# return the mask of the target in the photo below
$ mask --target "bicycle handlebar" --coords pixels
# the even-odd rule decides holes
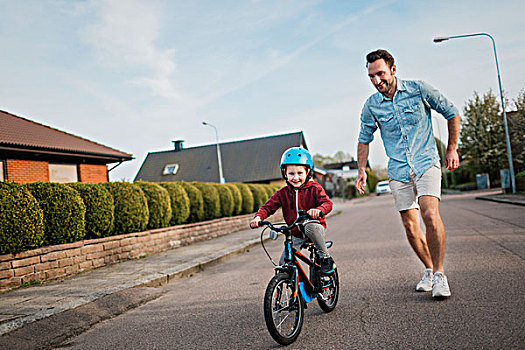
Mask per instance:
[[[259,227],[263,226],[267,226],[271,229],[280,232],[291,230],[291,229],[310,217],[306,212],[307,211],[299,210],[299,215],[297,219],[291,224],[287,226],[285,225],[284,225],[280,227],[276,227],[271,223],[268,221],[264,221],[264,220],[259,222]],[[320,218],[324,217],[324,214],[321,210],[319,216]]]

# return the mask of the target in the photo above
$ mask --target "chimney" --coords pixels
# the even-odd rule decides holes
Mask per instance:
[[[174,150],[177,152],[181,151],[183,148],[183,144],[184,140],[175,140],[177,141],[172,141],[172,142],[174,145]]]

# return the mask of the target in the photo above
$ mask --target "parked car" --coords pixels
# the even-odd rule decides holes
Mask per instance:
[[[391,193],[391,190],[389,186],[389,181],[387,180],[383,181],[381,181],[377,183],[376,188],[376,195],[378,195],[378,196],[385,193]]]

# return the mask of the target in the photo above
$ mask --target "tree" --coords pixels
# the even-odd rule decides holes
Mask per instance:
[[[499,178],[499,170],[508,167],[503,117],[500,111],[500,105],[495,95],[490,91],[481,97],[475,92],[473,99],[467,101],[467,105],[464,109],[464,118],[460,135],[462,153],[469,162],[469,166],[475,173],[488,173],[493,180]]]
[[[316,166],[321,166],[321,168],[324,164],[341,163],[351,161],[355,160],[354,159],[352,155],[343,151],[338,151],[333,155],[335,156],[325,156],[320,154],[316,154],[313,156],[314,162]]]
[[[353,161],[354,159],[352,155],[343,151],[339,151],[334,154],[333,158],[335,158],[338,162],[342,163],[344,162]]]
[[[507,113],[509,131],[511,142],[513,161],[515,164],[517,163],[524,167],[525,163],[525,93],[525,89],[520,91],[517,98],[513,100],[516,111]]]

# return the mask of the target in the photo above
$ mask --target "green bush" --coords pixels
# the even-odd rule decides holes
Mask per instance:
[[[85,222],[85,226],[86,238],[97,238],[109,236],[113,233],[114,217],[114,209],[115,209],[113,197],[105,187],[101,184],[80,183],[69,183],[68,185],[77,191],[80,195],[86,207]]]
[[[0,182],[0,254],[15,253],[38,248],[44,243],[44,232],[43,211],[39,206],[37,201],[25,187],[17,185],[13,183]]]
[[[265,190],[267,194],[267,196],[266,200],[268,200],[275,192],[275,191],[271,185],[267,184],[263,184],[262,186]]]
[[[75,242],[83,239],[85,235],[85,219],[86,207],[79,193],[70,187],[64,184],[44,182],[36,182],[23,185],[32,193],[43,212],[45,232],[44,241],[44,245],[54,245]]]
[[[209,183],[193,182],[192,184],[201,191],[203,197],[204,215],[203,220],[210,220],[221,217],[220,199],[218,191],[213,185]]]
[[[259,184],[248,184],[248,186],[252,192],[252,193],[254,200],[254,205],[252,211],[253,212],[254,212],[258,211],[261,206],[266,202],[267,198],[267,193],[265,189]]]
[[[525,177],[525,171],[520,171],[522,172],[518,172],[515,176],[515,178],[520,178]]]
[[[110,192],[114,199],[115,208],[114,215],[114,234],[123,234],[144,231],[147,227],[149,216],[149,212],[146,197],[140,187],[134,184],[123,182],[112,182],[108,183],[103,183],[104,187]]]
[[[367,182],[368,188],[370,193],[375,191],[377,184],[379,181],[377,177],[369,168],[365,169],[367,176]]]
[[[171,200],[167,190],[158,184],[156,183],[138,181],[134,183],[141,188],[145,195],[148,204],[149,216],[147,228],[152,229],[162,228],[168,226],[172,216]]]
[[[185,223],[188,219],[190,214],[190,200],[188,195],[186,191],[181,183],[171,182],[159,183],[167,190],[171,200],[172,216],[170,222],[172,226],[181,224]]]
[[[242,196],[240,191],[238,187],[231,183],[228,183],[224,185],[229,188],[231,192],[234,204],[233,207],[233,215],[238,215],[242,213]]]
[[[204,202],[202,194],[200,190],[193,185],[189,183],[184,182],[180,182],[187,194],[189,198],[190,202],[190,214],[188,220],[189,223],[199,222],[203,220],[204,216]]]
[[[246,214],[253,213],[254,205],[254,198],[252,193],[248,185],[243,183],[233,183],[233,185],[237,187],[239,190],[241,194],[242,200],[242,209],[241,213]]]
[[[273,189],[274,193],[281,189],[281,188],[285,186],[279,185],[271,185]]]
[[[232,216],[234,208],[234,201],[232,193],[228,186],[221,184],[212,184],[217,189],[219,196],[220,201],[221,217],[228,217]]]

